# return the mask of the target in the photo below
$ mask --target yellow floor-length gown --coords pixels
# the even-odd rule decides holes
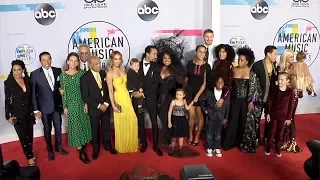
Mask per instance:
[[[127,74],[113,79],[114,95],[114,99],[115,103],[121,106],[121,113],[114,112],[114,118],[115,140],[115,146],[116,150],[120,153],[125,153],[136,152],[138,148],[138,127],[137,118],[133,108],[130,96],[126,85],[127,81]]]

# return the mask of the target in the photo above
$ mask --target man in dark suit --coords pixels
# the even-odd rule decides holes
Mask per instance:
[[[44,128],[44,134],[47,146],[48,153],[48,157],[49,161],[54,160],[53,146],[51,141],[52,122],[55,130],[55,151],[59,152],[63,155],[67,155],[69,153],[62,148],[62,132],[61,128],[62,122],[61,116],[62,106],[62,99],[61,95],[59,91],[60,85],[60,79],[61,69],[55,67],[51,67],[51,61],[52,59],[50,53],[46,52],[43,52],[39,54],[40,63],[43,66],[36,70],[31,73],[32,87],[32,100],[34,113],[37,118],[42,119],[43,124]]]
[[[266,46],[264,51],[265,57],[265,58],[254,63],[251,69],[256,75],[259,81],[260,86],[262,91],[263,101],[263,107],[264,107],[268,97],[270,87],[277,85],[277,80],[278,80],[276,67],[277,49],[275,46],[269,45],[267,46]],[[263,139],[262,137],[259,143],[264,144],[267,138],[268,132],[268,127],[269,126],[265,125]],[[260,137],[260,125],[257,132],[257,137]],[[249,103],[249,107],[253,107],[253,102]],[[267,124],[266,120],[264,124]]]
[[[93,153],[92,157],[94,160],[98,158],[98,156],[100,149],[100,126],[101,126],[103,137],[103,142],[104,149],[112,154],[117,154],[117,152],[112,146],[110,136],[110,112],[109,105],[110,103],[108,89],[105,79],[106,75],[105,71],[101,70],[101,66],[100,59],[96,56],[91,56],[89,60],[90,70],[83,75],[80,80],[81,91],[81,95],[83,100],[88,106],[88,112],[90,117],[92,132]]]
[[[152,125],[153,141],[153,149],[157,154],[159,156],[163,156],[162,152],[158,146],[158,135],[157,112],[157,94],[160,81],[160,66],[156,62],[158,50],[155,46],[148,46],[145,48],[145,52],[143,55],[141,63],[140,61],[140,66],[139,73],[142,79],[143,92],[145,97],[146,107],[151,120]],[[147,142],[145,128],[145,123],[144,118],[138,118],[138,122],[140,139],[142,146],[140,152],[145,153],[147,146]]]

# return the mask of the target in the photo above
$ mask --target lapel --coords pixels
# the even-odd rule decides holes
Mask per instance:
[[[153,62],[150,62],[150,66],[146,75],[148,77],[152,77],[153,75],[153,70],[154,66]]]
[[[40,80],[44,82],[45,85],[46,83],[47,88],[51,89],[49,90],[52,91],[52,90],[46,77],[46,75],[43,69],[43,67],[40,67],[40,71],[39,69],[40,73],[40,77],[39,75]]]
[[[91,72],[89,72],[89,77],[91,78],[95,85],[95,86],[97,89],[101,97],[102,97],[100,90],[100,89],[94,75],[92,71],[91,70],[87,70]],[[100,76],[101,78],[101,72],[99,72]],[[102,89],[103,87],[103,82],[102,84]],[[89,80],[90,82],[90,79]]]
[[[144,60],[140,61],[140,66],[139,71],[138,71],[141,77],[144,77],[144,73],[143,69],[144,63],[143,65],[143,61]]]
[[[54,90],[55,90],[58,84],[58,77],[59,75],[57,69],[53,67],[51,67],[54,77]]]

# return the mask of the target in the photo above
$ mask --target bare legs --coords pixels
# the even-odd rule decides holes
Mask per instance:
[[[194,106],[190,108],[188,112],[189,112],[189,137],[188,142],[189,144],[198,145],[200,137],[200,134],[203,128],[204,124],[204,120],[202,111],[200,106]],[[193,139],[194,121],[196,116],[197,116],[198,122],[198,130],[197,130],[195,138]]]

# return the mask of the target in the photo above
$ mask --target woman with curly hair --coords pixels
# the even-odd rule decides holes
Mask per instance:
[[[255,146],[257,138],[256,136],[257,128],[259,124],[259,120],[262,109],[261,104],[262,100],[262,96],[260,87],[255,74],[250,70],[251,66],[254,62],[255,58],[254,52],[247,46],[243,46],[237,50],[238,60],[238,66],[234,70],[232,84],[230,115],[223,144],[223,149],[228,150],[233,148],[237,146],[244,152],[255,152]]]
[[[29,162],[29,166],[36,166],[35,157],[33,151],[33,127],[35,123],[35,118],[33,113],[32,104],[32,89],[31,81],[28,75],[24,62],[20,60],[14,60],[11,64],[11,70],[9,75],[7,79],[4,83],[5,95],[5,116],[8,122],[13,125],[16,131],[24,153]]]
[[[170,104],[172,100],[175,95],[176,88],[180,88],[184,85],[185,70],[181,62],[183,51],[182,40],[179,44],[176,36],[172,36],[170,37],[158,38],[153,40],[153,44],[158,50],[158,62],[161,67],[160,76],[159,97],[157,105],[158,110],[158,114],[162,124],[162,132],[160,136],[161,141],[163,146],[167,146],[171,144],[171,135],[170,131],[168,127],[168,112]]]
[[[231,90],[231,88],[233,73],[234,68],[232,62],[234,61],[235,57],[235,52],[233,47],[227,44],[219,44],[215,49],[215,54],[218,59],[214,62],[213,69],[211,72],[210,76],[215,77],[218,75],[220,75],[224,77],[225,86],[227,86],[227,91],[225,92],[220,100],[218,100],[217,105],[218,107],[221,106]],[[209,78],[207,84],[212,86],[216,84],[211,80],[216,79],[217,78]]]

